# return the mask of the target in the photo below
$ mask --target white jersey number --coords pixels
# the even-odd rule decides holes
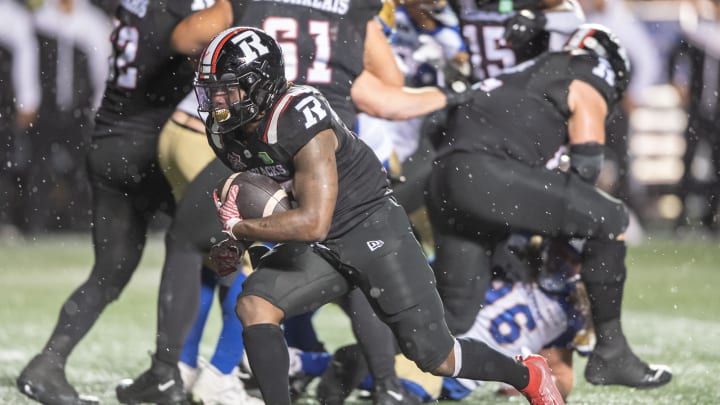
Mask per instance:
[[[331,54],[330,25],[328,21],[318,20],[309,20],[306,34],[313,38],[315,50],[302,50],[303,56],[310,54],[314,55],[311,66],[307,69],[305,84],[327,84],[331,82],[332,76],[332,70],[328,65]],[[282,50],[285,62],[285,73],[288,81],[296,81],[300,75],[299,70],[300,51],[297,44],[298,37],[301,29],[296,19],[287,17],[268,17],[263,24],[263,30],[275,38]]]

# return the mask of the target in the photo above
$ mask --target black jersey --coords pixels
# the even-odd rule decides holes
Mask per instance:
[[[245,2],[234,1],[235,24],[260,28],[276,39],[283,51],[287,81],[314,86],[323,93],[337,113],[347,125],[352,127],[357,112],[350,98],[350,88],[352,83],[364,68],[363,53],[367,22],[376,16],[382,5],[380,0],[291,1],[284,0],[252,0]]]
[[[144,0],[122,0],[117,8],[114,19],[115,28],[112,34],[113,54],[110,59],[110,69],[104,97],[97,118],[98,122],[111,125],[123,118],[146,112],[150,108],[174,108],[191,89],[195,70],[188,58],[175,52],[170,45],[170,36],[177,23],[193,11],[194,3],[204,3],[191,0],[170,0],[166,1]]]
[[[266,175],[285,185],[287,191],[292,191],[291,181],[295,173],[293,160],[298,151],[318,133],[331,128],[336,134],[338,141],[336,156],[338,176],[338,196],[328,239],[339,237],[365,219],[367,214],[382,205],[390,191],[385,169],[370,148],[355,136],[339,118],[323,95],[314,87],[294,85],[281,96],[253,133],[245,134],[239,130],[220,136],[208,134],[209,142],[217,156],[234,172],[249,171]]]
[[[498,75],[505,69],[535,57],[548,50],[549,42],[549,33],[544,31],[540,33],[525,46],[519,49],[514,50],[507,45],[503,38],[505,31],[505,23],[518,9],[525,8],[538,9],[538,1],[509,2],[502,1],[452,0],[451,4],[459,17],[461,32],[465,40],[469,51],[475,79],[480,80]],[[508,3],[509,10],[503,9]]]
[[[581,80],[593,86],[606,100],[609,110],[614,106],[614,74],[608,62],[584,51],[546,53],[536,58],[514,67],[512,72],[488,79],[473,86],[473,102],[466,106],[458,107],[450,117],[448,131],[435,140],[439,155],[444,155],[452,151],[482,151],[522,161],[532,166],[540,166],[553,156],[560,146],[568,142],[567,120],[571,114],[567,102],[570,83],[574,80]]]

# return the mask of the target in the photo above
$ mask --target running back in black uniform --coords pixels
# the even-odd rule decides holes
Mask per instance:
[[[578,44],[603,44],[612,56],[605,60],[579,46],[560,53],[547,53],[513,68],[512,72],[475,84],[473,103],[456,109],[450,117],[448,131],[435,139],[439,154],[428,183],[427,204],[435,233],[436,259],[433,265],[450,329],[457,333],[467,331],[479,309],[492,276],[489,253],[512,232],[545,235],[551,237],[586,237],[582,276],[592,303],[593,318],[598,334],[598,343],[586,370],[586,379],[595,384],[616,384],[649,388],[667,383],[671,376],[669,372],[649,366],[634,355],[624,337],[620,324],[620,309],[626,272],[624,260],[626,251],[623,236],[628,224],[628,215],[622,202],[608,196],[594,186],[599,167],[602,163],[602,148],[604,121],[608,111],[620,98],[627,83],[629,64],[624,52],[603,28],[594,26],[571,36]],[[558,157],[560,148],[569,144],[571,171],[561,172],[551,160]],[[569,94],[577,94],[579,87],[588,90],[574,106],[569,106]],[[598,138],[590,141],[575,128],[582,128]],[[588,125],[587,115],[601,121]]]
[[[64,369],[65,361],[78,342],[84,337],[105,307],[119,296],[136,268],[144,247],[149,224],[158,212],[173,214],[174,202],[169,186],[157,164],[157,135],[179,100],[191,89],[193,70],[186,58],[171,49],[169,39],[174,26],[192,11],[192,0],[154,1],[139,1],[125,0],[120,2],[115,15],[116,27],[111,38],[114,48],[105,95],[98,113],[87,165],[92,188],[93,224],[92,231],[95,263],[88,278],[64,303],[56,327],[41,354],[37,355],[23,371],[17,381],[20,391],[33,398],[48,403],[76,404],[81,403],[76,392],[66,379]]]
[[[307,312],[359,288],[370,302],[379,318],[392,329],[403,353],[422,369],[438,374],[508,382],[540,404],[562,399],[551,381],[547,365],[540,357],[537,363],[519,363],[492,350],[481,342],[454,339],[447,328],[432,272],[402,208],[396,203],[387,186],[386,173],[370,149],[343,125],[326,100],[312,86],[286,86],[282,69],[282,57],[276,42],[262,31],[244,26],[223,31],[206,50],[200,65],[196,87],[201,111],[209,113],[206,123],[209,140],[219,157],[234,170],[252,170],[291,183],[297,207],[282,213],[254,219],[243,219],[236,206],[237,186],[232,186],[224,203],[216,202],[225,232],[233,239],[281,242],[259,260],[255,270],[245,282],[236,309],[244,327],[243,336],[250,364],[267,404],[290,405],[288,392],[277,388],[287,386],[289,360],[280,323],[286,317]],[[546,402],[540,401],[540,390],[546,393]],[[481,367],[487,361],[495,367]]]
[[[243,21],[245,25],[261,26],[277,37],[286,57],[285,72],[297,84],[312,84],[324,90],[324,94],[344,124],[351,127],[355,119],[355,107],[350,97],[351,84],[364,67],[363,55],[367,25],[382,7],[379,0],[351,0],[338,2],[329,7],[266,1],[232,4],[235,21]],[[159,294],[165,298],[158,303],[157,353],[162,353],[163,362],[153,362],[153,367],[176,364],[192,320],[187,316],[198,308],[200,292],[193,269],[200,267],[214,244],[223,239],[223,235],[217,225],[215,209],[212,202],[212,190],[219,180],[229,175],[232,171],[215,158],[199,173],[189,170],[181,170],[194,176],[184,180],[190,182],[180,200],[166,239],[166,258],[163,268]],[[370,340],[390,343],[383,353],[373,355],[369,362],[374,376],[378,379],[394,376],[394,349],[389,331],[372,313],[364,296],[355,292],[348,296],[347,304],[355,318],[352,323],[359,341]],[[199,134],[182,127],[180,123],[170,120],[161,135],[161,142],[174,142],[173,150],[185,148],[181,143]],[[149,389],[158,385],[141,377],[130,386],[121,389],[123,399],[143,398]],[[366,191],[351,186],[344,187],[340,197],[349,201],[358,193],[366,196]],[[278,179],[282,178],[284,167],[271,164],[264,170]],[[376,353],[382,345],[374,343]],[[341,213],[344,217],[353,212]]]

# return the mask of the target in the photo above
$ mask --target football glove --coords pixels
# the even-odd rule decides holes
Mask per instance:
[[[463,80],[458,80],[448,83],[447,87],[443,87],[439,88],[446,97],[446,109],[452,109],[460,105],[469,103],[472,98],[472,92],[469,84]]]
[[[233,230],[234,225],[235,225],[243,220],[238,208],[236,201],[239,190],[239,185],[232,185],[229,190],[226,198],[224,202],[219,199],[217,188],[213,192],[213,198],[218,211],[218,215],[223,226],[223,232],[227,234],[227,235],[234,240],[238,238],[234,235]]]
[[[245,245],[241,242],[233,239],[226,239],[213,245],[210,250],[210,259],[214,266],[214,270],[221,276],[225,276],[238,270],[242,262],[243,255],[246,249]]]
[[[544,29],[547,23],[547,19],[543,12],[538,10],[535,11],[527,9],[523,9],[518,11],[515,15],[509,18],[505,23],[505,31],[503,37],[508,45],[515,50],[523,47]]]

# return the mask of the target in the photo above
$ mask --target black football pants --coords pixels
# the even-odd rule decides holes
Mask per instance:
[[[340,238],[326,241],[322,244],[290,243],[280,244],[262,258],[255,272],[246,280],[242,294],[262,297],[284,311],[286,316],[304,313],[315,309],[346,294],[356,286],[362,291],[380,319],[386,323],[394,333],[402,352],[426,371],[434,370],[443,362],[455,343],[444,322],[442,304],[436,290],[434,277],[421,248],[414,236],[404,209],[389,199],[387,204],[368,217],[365,221]]]
[[[427,204],[435,236],[436,256],[433,267],[438,283],[438,288],[445,307],[447,323],[453,333],[463,333],[471,326],[482,304],[492,276],[490,257],[498,242],[505,239],[511,232],[522,232],[552,237],[559,236],[581,237],[598,242],[608,248],[597,248],[597,244],[590,243],[598,252],[621,251],[614,238],[626,230],[628,215],[623,204],[576,176],[543,168],[534,168],[517,161],[480,152],[474,153],[455,152],[436,161],[428,181]],[[624,278],[624,249],[621,257],[611,259],[615,269]],[[610,274],[600,282],[612,281],[615,275]],[[593,265],[584,262],[584,269]],[[606,317],[615,317],[614,311]]]

